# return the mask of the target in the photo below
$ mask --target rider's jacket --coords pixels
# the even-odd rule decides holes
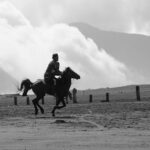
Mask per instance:
[[[49,64],[44,75],[44,79],[50,79],[54,78],[55,75],[61,75],[61,72],[59,70],[59,62],[57,62],[53,60],[49,63]]]

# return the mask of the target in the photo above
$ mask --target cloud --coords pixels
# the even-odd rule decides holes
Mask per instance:
[[[41,26],[35,27],[30,24],[29,20],[24,17],[18,9],[8,3],[0,3],[0,8],[4,11],[0,11],[0,42],[1,40],[0,49],[0,67],[6,71],[14,77],[20,82],[24,77],[28,77],[34,81],[37,79],[42,78],[46,68],[51,58],[52,53],[57,52],[59,53],[60,57],[61,70],[68,66],[69,66],[81,75],[81,80],[77,81],[73,81],[73,85],[80,89],[95,88],[113,86],[118,86],[132,83],[135,81],[131,79],[132,74],[125,64],[117,60],[111,56],[103,49],[99,50],[97,46],[92,39],[88,38],[88,40],[77,28],[64,24],[56,24],[52,26]],[[5,15],[5,11],[11,6],[9,14]],[[16,25],[12,24],[12,18],[14,23]]]
[[[11,1],[20,9],[21,9],[25,16],[35,25],[43,24],[44,22],[52,24],[63,22],[65,23],[76,22],[86,22],[90,24],[92,24],[96,26],[100,26],[103,30],[103,28],[111,29],[114,28],[121,26],[121,27],[125,26],[126,22],[125,22],[127,17],[126,16],[122,16],[123,12],[122,5],[122,0],[114,0],[110,1],[104,0],[99,1],[99,0],[90,1],[84,0],[75,0],[77,1],[71,0],[42,0],[25,0],[27,1],[21,0],[9,0]],[[111,24],[111,27],[108,26]]]
[[[29,19],[32,24],[33,25],[37,26],[43,24],[69,23],[76,22],[83,22],[97,27],[101,29],[114,31],[134,33],[145,34],[149,35],[150,33],[150,14],[149,10],[150,10],[149,0],[110,0],[95,0],[91,1],[83,0],[43,0],[25,0],[27,1],[21,0],[8,0],[12,2],[16,5],[16,7],[22,11],[25,16]]]
[[[0,18],[1,22],[3,21],[7,21],[8,24],[12,26],[28,25],[30,25],[29,21],[23,16],[21,12],[20,12],[10,3],[6,1],[7,2],[3,1],[5,2],[1,2],[0,5]]]

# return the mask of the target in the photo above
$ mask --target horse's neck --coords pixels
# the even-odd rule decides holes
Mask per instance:
[[[68,90],[68,93],[71,85],[71,78],[70,80],[68,79],[65,85],[66,89],[67,92]]]
[[[63,77],[59,79],[59,84],[60,84],[65,87],[70,88],[71,84],[71,79],[66,77]]]

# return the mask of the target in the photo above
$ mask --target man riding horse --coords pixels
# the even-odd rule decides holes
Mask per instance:
[[[55,93],[56,80],[55,76],[58,75],[56,76],[61,76],[62,74],[62,73],[59,69],[59,61],[58,63],[59,57],[57,53],[56,53],[52,55],[52,61],[49,63],[44,75],[44,80],[48,89],[50,89],[52,93]]]
[[[53,108],[51,114],[52,112],[52,116],[55,116],[55,111],[56,109],[60,109],[66,106],[64,99],[68,96],[70,87],[71,85],[71,79],[80,79],[80,75],[79,75],[75,72],[69,67],[67,67],[62,73],[59,69],[58,54],[53,54],[52,56],[52,60],[49,64],[45,72],[44,77],[44,82],[43,79],[39,79],[35,82],[31,82],[28,78],[22,81],[20,90],[22,90],[24,88],[25,93],[22,95],[26,96],[28,91],[28,90],[32,89],[32,90],[36,97],[32,100],[35,110],[35,115],[39,114],[38,113],[38,109],[40,109],[42,114],[44,111],[43,107],[39,104],[39,99],[40,101],[43,97],[44,99],[45,94],[56,96],[56,104]],[[62,77],[56,80],[55,77],[57,75]],[[58,105],[62,102],[62,106]]]

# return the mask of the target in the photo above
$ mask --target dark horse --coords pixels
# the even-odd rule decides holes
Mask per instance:
[[[76,73],[69,67],[67,67],[63,72],[61,78],[56,79],[56,84],[55,93],[52,92],[44,82],[44,80],[40,79],[33,83],[28,79],[23,80],[21,84],[20,90],[22,90],[24,86],[24,89],[23,96],[26,96],[28,91],[28,90],[32,89],[32,90],[36,96],[36,98],[32,100],[35,110],[35,115],[39,114],[38,113],[38,108],[40,108],[42,114],[43,112],[44,114],[44,109],[42,107],[39,103],[39,100],[43,98],[44,98],[45,94],[47,94],[51,95],[56,96],[56,104],[53,108],[52,113],[53,116],[55,116],[55,111],[56,109],[60,109],[66,106],[65,100],[63,99],[68,96],[70,85],[71,87],[71,79],[80,79],[80,76]],[[60,103],[64,104],[61,106],[59,106]]]

